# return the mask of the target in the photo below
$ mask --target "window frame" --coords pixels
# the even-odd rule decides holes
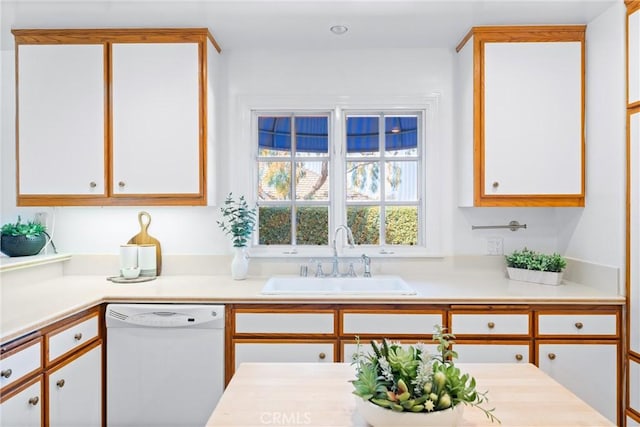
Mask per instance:
[[[427,96],[362,96],[356,97],[326,96],[252,96],[242,95],[238,97],[238,113],[247,131],[241,133],[250,148],[247,152],[252,169],[251,182],[236,187],[248,194],[248,201],[256,202],[258,180],[257,159],[257,114],[287,115],[291,113],[310,114],[330,113],[330,158],[332,171],[330,187],[330,199],[342,200],[346,193],[346,179],[335,180],[336,168],[342,168],[340,174],[345,177],[346,153],[335,152],[339,149],[338,138],[345,138],[341,146],[346,150],[346,138],[343,121],[343,113],[384,111],[388,115],[416,112],[422,114],[420,128],[422,139],[420,182],[422,186],[422,196],[419,209],[422,213],[420,245],[404,246],[359,245],[352,249],[342,245],[343,233],[338,236],[338,249],[340,254],[346,256],[359,256],[363,253],[375,258],[442,258],[442,228],[447,225],[442,223],[442,182],[440,154],[445,149],[438,125],[442,118],[439,106],[441,94],[435,93]],[[340,224],[336,218],[342,218],[346,224],[346,201],[338,209],[335,205],[329,215],[329,246],[257,245],[257,232],[253,235],[250,251],[252,257],[277,259],[288,258],[293,262],[297,259],[332,256],[331,243],[333,230]],[[335,155],[342,155],[342,159],[338,160]]]

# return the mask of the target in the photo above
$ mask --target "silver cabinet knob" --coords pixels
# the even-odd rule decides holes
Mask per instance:
[[[523,359],[523,355],[521,354],[517,354],[516,353],[515,358],[518,361],[522,361]]]
[[[0,376],[4,378],[9,378],[12,374],[12,370],[10,369],[5,369],[0,372]]]
[[[495,190],[496,189],[499,187],[499,183],[498,181],[494,181],[492,184],[492,186]]]
[[[74,340],[79,341],[81,340],[83,335],[81,334],[83,333],[76,333],[74,336]]]
[[[89,184],[90,189],[91,188],[95,188],[97,187],[97,183],[95,181],[91,181]]]
[[[124,181],[120,181],[119,180],[118,185],[120,188],[124,188],[126,184],[125,183]]]
[[[63,379],[61,379],[56,382],[56,386],[59,388],[63,388],[65,384],[65,380]]]
[[[490,329],[494,329],[495,327],[495,323],[493,322],[488,322],[487,327]]]
[[[548,357],[551,360],[555,360],[556,358],[556,357],[555,353],[550,353],[549,352]]]
[[[583,324],[582,322],[576,322],[575,325],[576,328],[580,330],[581,329],[582,329],[584,325]]]
[[[35,406],[37,405],[39,401],[39,397],[38,396],[34,396],[29,399],[28,402],[30,405]]]
[[[324,360],[326,358],[326,354],[323,352],[322,351],[319,355],[319,359]]]

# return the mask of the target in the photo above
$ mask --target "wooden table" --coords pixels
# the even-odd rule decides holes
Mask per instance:
[[[240,365],[207,423],[207,427],[220,426],[309,426],[364,427],[368,425],[355,410],[355,396],[351,394],[353,388],[349,381],[355,378],[354,367],[348,364],[330,363],[249,363]],[[502,426],[614,426],[611,422],[532,364],[460,364],[461,370],[475,377],[480,391],[488,390],[490,401],[488,407],[496,407],[495,415],[502,421]],[[479,409],[466,406],[462,426],[494,426]]]

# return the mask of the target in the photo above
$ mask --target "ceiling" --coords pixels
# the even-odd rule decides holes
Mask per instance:
[[[515,24],[586,24],[609,7],[623,0],[504,0],[500,1],[472,0],[278,0],[202,0],[198,1],[162,0],[131,1],[123,0],[75,0],[67,1],[45,0],[0,0],[1,49],[12,49],[13,42],[10,32],[11,28],[57,28],[164,27],[208,27],[223,49],[339,49],[376,48],[455,47],[471,26]],[[348,33],[338,36],[329,32],[329,27],[338,24],[349,26]]]

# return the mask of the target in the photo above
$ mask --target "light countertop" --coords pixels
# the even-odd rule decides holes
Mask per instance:
[[[299,425],[325,426],[364,427],[368,425],[362,418],[355,408],[355,397],[351,394],[353,387],[349,380],[355,379],[355,368],[348,364],[244,363],[236,372],[207,423],[207,427],[222,426],[248,427],[270,424],[278,420],[288,419],[299,420]],[[457,367],[476,378],[478,391],[488,391],[489,402],[484,407],[496,408],[494,413],[505,426],[613,426],[608,420],[542,371],[531,364],[469,364],[457,363]],[[477,408],[465,406],[461,426],[499,426],[489,421],[484,413]]]
[[[266,281],[266,277],[252,277],[242,281],[234,281],[227,275],[188,275],[162,276],[152,281],[135,284],[117,284],[106,280],[106,276],[84,275],[63,276],[42,280],[24,280],[13,283],[2,283],[0,303],[0,342],[5,342],[52,323],[78,311],[106,302],[151,302],[230,303],[234,302],[255,303],[335,303],[339,304],[360,303],[427,304],[551,304],[556,303],[579,304],[624,304],[624,298],[615,293],[592,287],[569,282],[559,286],[540,285],[509,280],[498,274],[449,274],[430,278],[405,280],[417,291],[416,295],[262,295],[261,290]]]

